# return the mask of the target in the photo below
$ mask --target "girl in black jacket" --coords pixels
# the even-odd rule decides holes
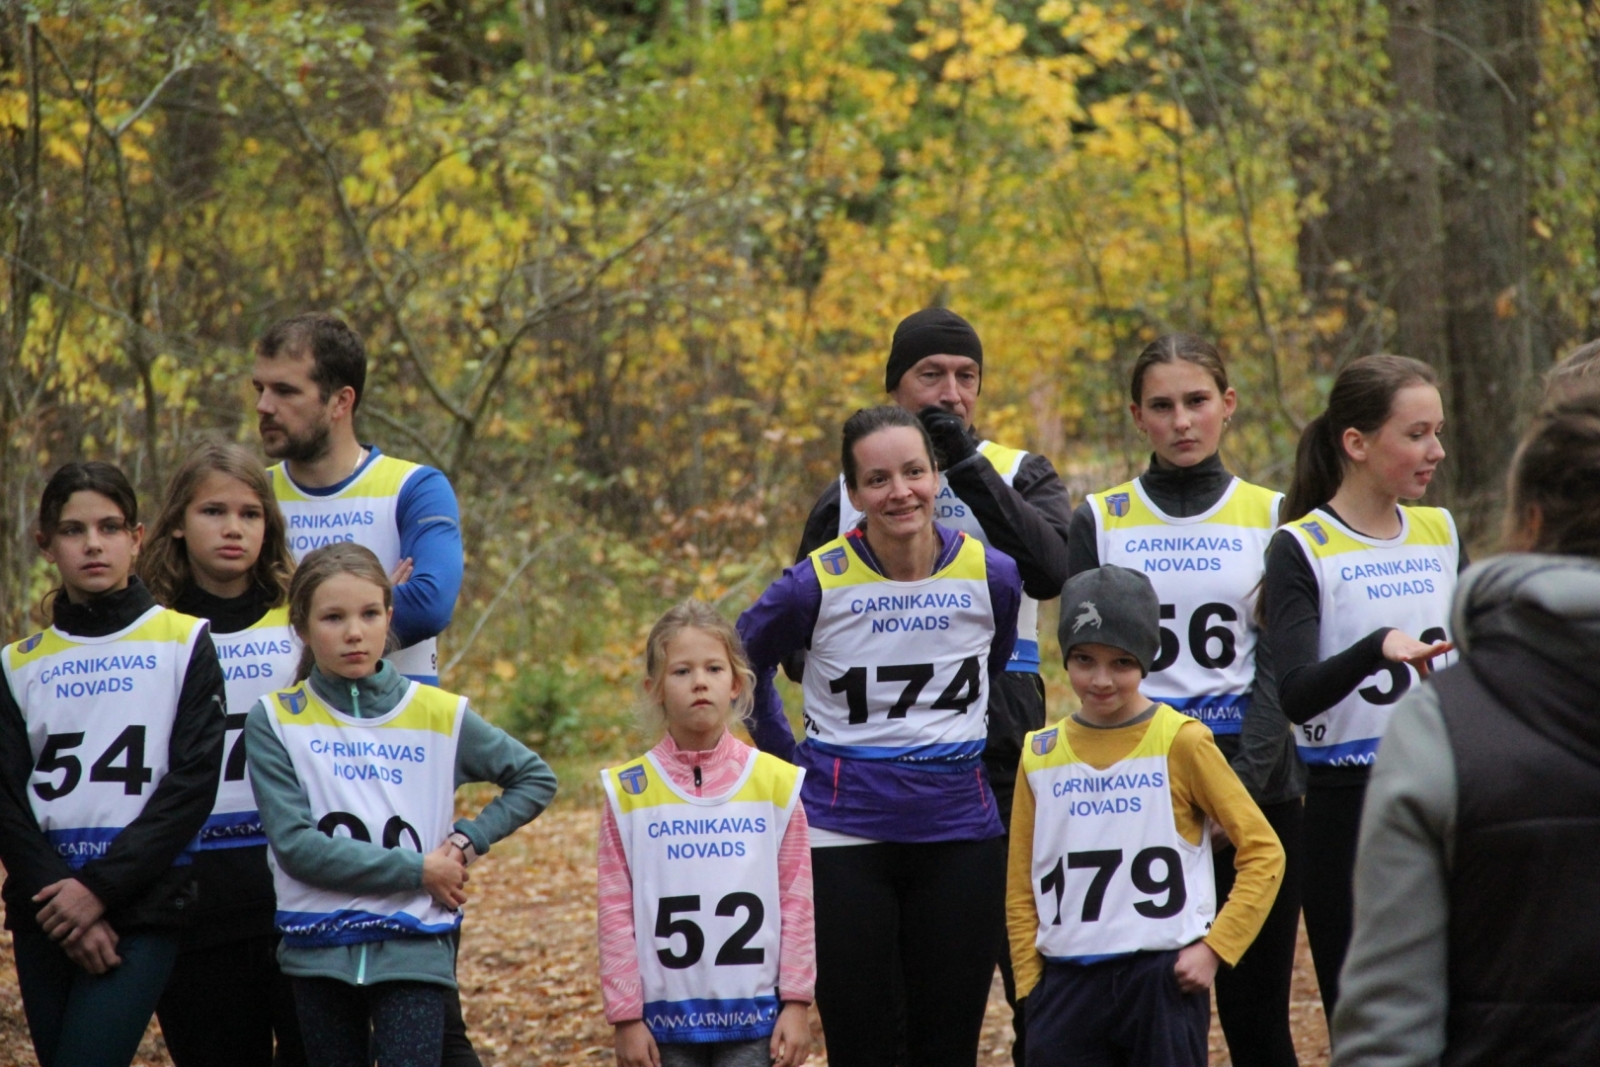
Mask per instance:
[[[143,539],[134,492],[121,471],[105,462],[69,463],[53,474],[42,495],[36,539],[62,582],[44,604],[53,625],[0,651],[0,859],[8,873],[3,893],[26,1017],[41,1067],[115,1067],[131,1062],[178,952],[178,929],[195,907],[190,848],[211,809],[221,765],[225,704],[223,676],[205,622],[161,608],[131,572]]]

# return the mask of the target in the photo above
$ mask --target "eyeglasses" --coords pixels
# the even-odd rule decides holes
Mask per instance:
[[[110,539],[128,533],[132,530],[132,525],[122,519],[105,519],[93,526],[101,538]],[[55,528],[54,537],[70,541],[81,541],[87,538],[89,527],[85,523],[75,522],[62,522]]]

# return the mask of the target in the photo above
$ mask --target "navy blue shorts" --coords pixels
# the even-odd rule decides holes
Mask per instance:
[[[1210,1001],[1209,992],[1182,993],[1174,973],[1177,951],[1137,953],[1088,965],[1047,962],[1040,981],[1026,999],[1026,1067],[1204,1067],[1207,1063]]]

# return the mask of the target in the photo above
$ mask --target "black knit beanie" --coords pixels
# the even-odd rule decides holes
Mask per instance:
[[[885,390],[890,393],[895,390],[904,374],[924,358],[938,354],[970,357],[981,367],[983,359],[982,344],[975,329],[961,316],[947,309],[934,307],[916,312],[902,320],[895,330],[886,369]]]

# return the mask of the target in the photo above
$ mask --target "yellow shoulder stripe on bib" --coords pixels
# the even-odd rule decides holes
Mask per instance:
[[[46,629],[5,647],[4,655],[7,666],[14,670],[41,658],[78,646],[52,629]]]
[[[1348,535],[1336,524],[1323,517],[1320,512],[1314,511],[1284,527],[1292,532],[1315,558],[1328,558],[1349,552],[1367,550],[1370,546]]]
[[[1277,524],[1277,501],[1283,497],[1281,493],[1250,483],[1238,480],[1227,502],[1217,513],[1208,518],[1207,522],[1253,529],[1273,529]]]
[[[336,498],[359,497],[392,497],[397,495],[405,480],[421,465],[386,455],[379,455],[366,468],[357,479],[338,494]],[[269,471],[275,497],[281,502],[312,502],[329,498],[307,494],[296,488],[286,474],[283,463],[272,466]]]
[[[676,805],[695,806],[668,785],[654,764],[645,756],[624,765],[603,770],[602,775],[608,782],[622,812],[627,813],[655,807]],[[799,778],[798,768],[778,758],[759,752],[754,754],[755,763],[742,785],[726,802],[767,802],[786,808],[795,795]]]
[[[1014,474],[1027,454],[1025,450],[1016,449],[1001,445],[992,441],[986,440],[979,443],[977,449],[1002,476]]]
[[[835,539],[813,551],[809,556],[820,584],[823,590],[891,581],[866,565],[847,535]],[[945,568],[930,577],[963,580],[977,580],[987,578],[984,546],[974,538],[962,534],[961,544],[955,556]]]
[[[276,608],[270,609],[256,622],[246,629],[251,630],[289,626],[288,605],[282,605]]]
[[[437,688],[413,682],[402,709],[386,721],[362,721],[358,727],[337,714],[315,694],[307,681],[270,695],[270,705],[278,722],[286,726],[332,726],[338,728],[367,728],[430,731],[448,736],[454,732],[461,698]]]
[[[1414,506],[1406,508],[1409,526],[1408,543],[1412,544],[1441,546],[1453,544],[1455,540],[1453,524],[1446,509],[1432,507]]]
[[[1065,723],[1058,723],[1042,730],[1030,732],[1025,736],[1022,752],[1021,770],[1025,774],[1040,770],[1084,762],[1071,747],[1066,738]],[[1158,704],[1148,728],[1138,744],[1123,760],[1168,754],[1179,730],[1187,723],[1195,721],[1164,704]]]
[[[195,628],[203,624],[202,620],[170,610],[164,610],[119,640],[183,643],[189,639]]]

